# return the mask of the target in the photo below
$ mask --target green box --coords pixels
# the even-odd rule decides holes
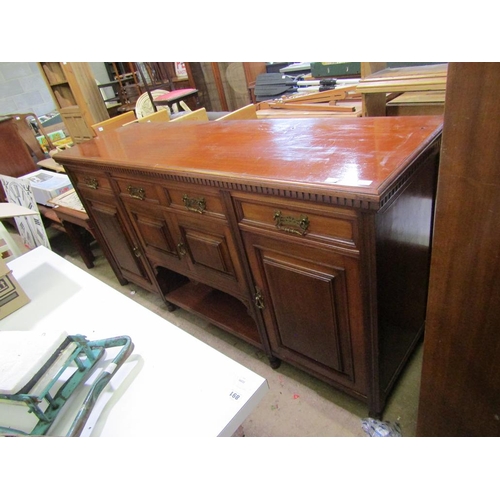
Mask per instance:
[[[346,77],[344,76],[355,77],[360,76],[361,72],[361,62],[314,62],[310,64],[311,70],[311,75],[313,78],[324,77]]]

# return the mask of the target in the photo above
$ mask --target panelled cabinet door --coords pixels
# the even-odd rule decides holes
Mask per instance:
[[[116,206],[104,202],[100,200],[91,199],[87,198],[87,205],[89,205],[94,219],[114,258],[124,277],[150,290],[156,291],[154,286],[142,261],[142,256],[137,246],[129,236],[121,220],[118,212]]]
[[[162,186],[153,182],[132,176],[128,177],[114,176],[111,183],[119,194],[120,199],[147,258],[153,267],[161,266],[183,274],[187,269],[187,265],[182,258],[182,250],[179,246],[171,227],[173,224],[168,213],[164,208],[168,203]]]
[[[353,366],[364,367],[362,336],[362,305],[358,259],[350,256],[318,248],[304,246],[246,232],[244,239],[256,288],[256,305],[261,309],[268,333],[273,354],[280,358],[304,366],[326,379],[340,383],[361,393],[365,392],[365,376],[363,368],[356,374]]]
[[[88,125],[81,110],[76,106],[71,106],[61,110],[60,113],[71,137],[75,143],[80,143],[94,138],[94,134],[92,130]]]
[[[182,258],[183,250],[173,235],[167,219],[168,215],[160,209],[155,209],[149,206],[145,207],[140,206],[131,202],[127,202],[125,207],[140,241],[141,245],[150,261],[154,265],[159,265],[167,267],[178,272],[185,272],[188,266]]]
[[[243,272],[230,229],[225,221],[214,220],[201,215],[181,214],[176,214],[171,216],[174,222],[176,237],[179,242],[179,247],[192,275],[204,283],[232,294],[248,296],[246,281],[243,277]]]

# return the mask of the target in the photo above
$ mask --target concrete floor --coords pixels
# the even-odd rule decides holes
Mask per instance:
[[[95,267],[88,270],[64,233],[54,233],[50,238],[52,250],[120,292],[178,326],[182,329],[267,379],[270,389],[258,407],[244,423],[240,430],[244,436],[253,437],[368,437],[362,428],[362,419],[368,416],[366,406],[361,402],[336,390],[325,383],[284,362],[275,370],[270,367],[266,356],[256,348],[197,317],[180,309],[169,313],[159,297],[132,284],[121,286],[115,276],[97,244],[91,245],[96,258]],[[407,366],[395,388],[384,413],[383,420],[398,423],[403,437],[415,436],[423,345],[420,344]]]

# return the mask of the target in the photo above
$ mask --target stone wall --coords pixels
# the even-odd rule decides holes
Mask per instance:
[[[0,62],[0,115],[5,114],[26,113],[30,112],[35,113],[37,117],[53,111],[57,108],[54,103],[36,62]]]

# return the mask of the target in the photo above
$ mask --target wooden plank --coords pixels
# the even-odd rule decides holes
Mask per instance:
[[[405,92],[401,94],[387,103],[388,106],[401,104],[408,105],[419,105],[427,103],[431,103],[442,104],[445,102],[445,91],[428,91],[426,92]]]
[[[318,92],[311,92],[309,93],[305,92],[293,94],[289,96],[286,96],[281,99],[283,101],[306,102],[328,102],[328,101],[344,99],[348,96],[348,93],[356,89],[356,85],[352,85],[341,88],[335,88],[330,90],[326,90]]]
[[[445,90],[447,75],[447,64],[432,65],[402,68],[391,68],[380,71],[366,78],[361,80],[357,87],[357,91],[363,93],[391,92],[404,91],[422,91]]]
[[[414,66],[395,68],[388,68],[372,74],[367,77],[362,79],[363,82],[387,81],[391,80],[408,79],[417,79],[433,77],[434,78],[445,77],[446,79],[448,64],[437,64],[435,65]]]
[[[358,117],[362,114],[360,109],[350,113],[342,113],[319,111],[313,111],[282,109],[275,109],[265,108],[257,111],[257,116],[259,119],[302,118],[335,118]]]
[[[220,72],[219,66],[217,62],[211,62],[211,66],[213,73],[216,87],[220,101],[222,110],[225,111],[229,111],[229,108],[227,102]]]
[[[190,282],[185,285],[174,290],[166,296],[167,301],[204,318],[211,323],[216,325],[225,330],[256,345],[260,345],[261,342],[255,321],[250,317],[246,308],[243,303],[233,297],[213,288],[201,283]]]
[[[276,109],[288,109],[308,111],[322,111],[329,112],[333,111],[341,113],[351,112],[355,112],[355,107],[351,106],[339,106],[328,104],[318,104],[314,103],[308,104],[296,103],[298,104],[290,103],[271,103],[269,107]]]
[[[499,258],[500,238],[500,171],[498,167],[500,152],[500,131],[498,90],[500,83],[500,65],[496,63],[450,63],[439,171],[435,222],[418,418],[417,435],[445,437],[475,436],[500,437],[500,341],[500,262]]]
[[[371,82],[362,82],[357,86],[357,91],[363,93],[393,92],[418,91],[444,91],[446,87],[446,77],[440,77],[436,78],[406,79]]]

